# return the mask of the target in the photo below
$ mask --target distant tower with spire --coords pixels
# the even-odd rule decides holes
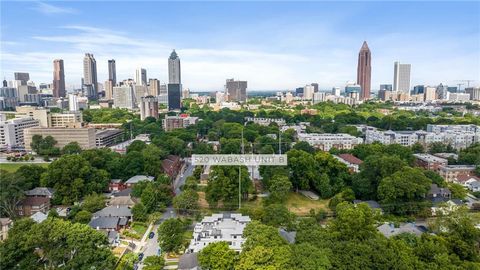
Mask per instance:
[[[357,75],[357,84],[361,85],[360,99],[365,100],[370,98],[371,84],[371,53],[366,41],[365,40],[359,52],[358,60]]]

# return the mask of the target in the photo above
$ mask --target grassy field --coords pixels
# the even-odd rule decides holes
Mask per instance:
[[[148,227],[145,225],[140,223],[136,223],[135,221],[131,227],[132,230],[134,231],[139,235],[143,236],[145,233]]]
[[[5,170],[9,172],[14,172],[18,170],[18,168],[24,165],[38,165],[46,168],[49,164],[50,163],[0,163],[0,170]]]
[[[312,200],[298,193],[292,192],[289,196],[286,203],[286,207],[292,212],[300,216],[304,216],[309,214],[310,209],[316,209],[314,210],[323,209],[329,212],[328,205],[329,200]]]

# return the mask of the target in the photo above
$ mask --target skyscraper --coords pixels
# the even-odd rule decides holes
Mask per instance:
[[[147,74],[146,69],[142,68],[137,68],[136,72],[135,81],[136,85],[141,85],[146,86],[147,84]]]
[[[122,85],[124,86],[113,87],[114,107],[117,108],[122,108],[131,109],[135,108],[135,97],[134,90],[132,85]]]
[[[86,53],[83,61],[84,85],[86,91],[86,95],[91,98],[97,98],[98,90],[97,72],[96,61],[93,55],[94,54]]]
[[[168,90],[168,104],[169,110],[179,110],[181,106],[180,102],[181,98],[181,76],[180,63],[180,59],[174,49],[168,60],[169,79]]]
[[[21,85],[27,85],[27,83],[30,79],[29,77],[29,73],[19,72],[15,72],[14,75],[15,80],[17,81],[21,81]]]
[[[108,66],[109,76],[109,80],[112,81],[113,86],[117,85],[116,84],[116,63],[114,59],[110,60],[108,60]]]
[[[394,81],[393,90],[408,93],[410,92],[410,77],[411,65],[409,64],[400,64],[400,62],[395,62],[394,65]]]
[[[64,67],[64,63],[62,59],[55,59],[53,62],[54,66],[53,79],[53,96],[57,98],[66,96],[65,84]]]
[[[169,84],[181,84],[181,76],[180,59],[175,51],[176,50],[173,50],[169,58],[168,62],[169,80]]]
[[[142,97],[139,105],[140,105],[141,118],[142,122],[145,118],[149,117],[153,117],[157,119],[159,118],[159,116],[158,109],[159,105],[157,97],[151,96],[145,96],[147,97]]]
[[[148,95],[154,96],[158,96],[160,93],[160,81],[157,79],[149,79],[148,88]]]
[[[364,41],[359,53],[358,57],[357,78],[357,84],[361,85],[360,98],[361,100],[370,99],[371,83],[371,53],[369,49],[366,41]]]
[[[245,102],[247,98],[246,90],[247,88],[247,81],[236,81],[232,78],[233,79],[227,79],[225,88],[226,92],[227,101]],[[312,87],[312,94],[313,92],[313,85]]]

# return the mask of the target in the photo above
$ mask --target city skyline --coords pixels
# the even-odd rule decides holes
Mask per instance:
[[[108,59],[116,59],[117,81],[133,77],[138,66],[144,67],[150,77],[168,83],[168,67],[165,60],[174,48],[182,58],[182,85],[193,90],[222,90],[225,79],[234,77],[249,82],[249,90],[286,90],[317,81],[322,91],[335,86],[343,87],[347,81],[356,81],[358,49],[366,39],[372,52],[371,90],[376,91],[380,84],[393,84],[393,62],[411,63],[411,86],[419,84],[434,85],[441,83],[456,86],[458,80],[477,79],[480,72],[480,43],[477,38],[480,32],[478,8],[479,3],[355,3],[305,3],[298,5],[291,3],[279,3],[272,5],[265,3],[169,3],[143,2],[133,6],[121,1],[114,6],[99,2],[95,11],[87,9],[87,4],[79,2],[54,2],[44,3],[6,2],[1,5],[8,8],[9,13],[2,12],[2,79],[13,80],[13,72],[28,72],[35,83],[50,83],[52,79],[52,60],[64,59],[66,89],[79,88],[82,75],[82,58],[85,53],[92,53],[96,58],[99,83],[108,79]],[[94,17],[108,8],[117,15],[128,8],[133,12],[141,8],[143,17],[129,26],[118,17],[108,22]],[[164,11],[165,19],[152,25],[156,10],[181,10],[186,19],[179,23],[168,21],[173,14]],[[390,10],[395,10],[397,16],[407,18],[422,16],[423,20],[385,20]],[[449,12],[451,20],[428,20],[445,11]],[[238,11],[230,21],[222,11],[232,7]],[[32,21],[18,18],[35,17],[37,27],[31,28]],[[286,11],[284,19],[275,15]]]

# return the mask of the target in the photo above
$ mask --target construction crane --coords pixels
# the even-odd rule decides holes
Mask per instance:
[[[460,86],[459,87],[458,91],[462,90],[460,89],[461,85],[465,85],[465,81],[467,84],[467,88],[470,87],[470,82],[474,82],[477,80],[455,80],[458,82],[462,82],[456,85]]]

